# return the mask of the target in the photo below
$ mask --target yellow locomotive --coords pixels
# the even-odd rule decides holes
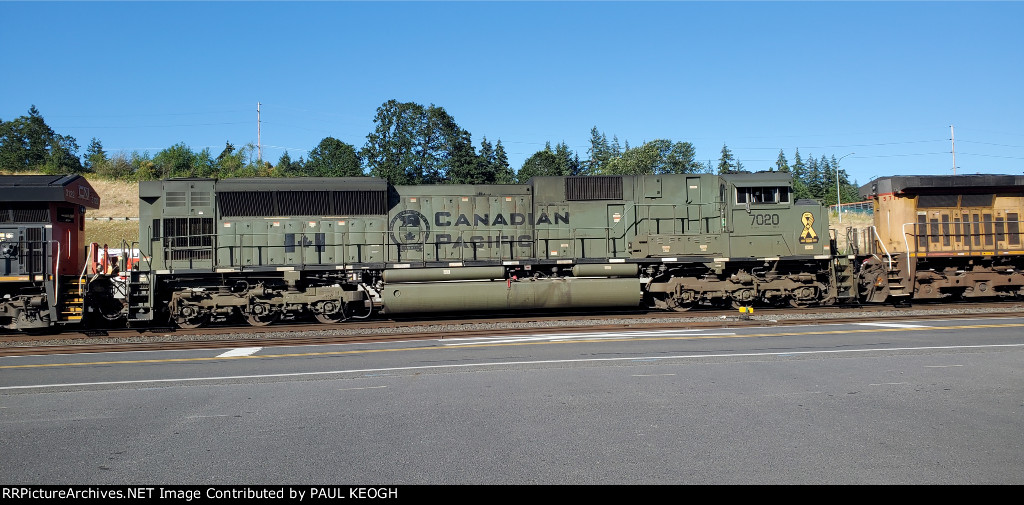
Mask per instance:
[[[859,279],[861,299],[866,302],[925,300],[964,298],[1012,297],[1024,295],[1024,248],[1021,219],[1024,214],[1024,176],[1006,175],[950,175],[946,176],[891,176],[876,179],[861,188],[861,197],[873,201],[873,226],[856,234],[853,253],[862,260]]]

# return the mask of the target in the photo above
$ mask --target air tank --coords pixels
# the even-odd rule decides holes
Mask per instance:
[[[434,312],[497,311],[543,309],[565,309],[607,307],[636,307],[640,304],[642,293],[639,278],[558,278],[554,279],[529,279],[520,281],[480,282],[433,282],[385,285],[382,294],[383,313],[390,314]]]
[[[424,282],[471,280],[500,280],[505,278],[505,268],[501,266],[494,267],[472,267],[438,268],[402,269],[391,269],[383,271],[383,280],[386,284],[393,283]]]

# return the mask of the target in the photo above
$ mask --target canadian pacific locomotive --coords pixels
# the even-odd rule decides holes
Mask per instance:
[[[258,327],[282,320],[311,318],[330,323],[382,314],[632,307],[686,310],[694,306],[823,305],[962,296],[1022,295],[1019,217],[1023,210],[1024,179],[1012,176],[882,178],[861,189],[875,201],[875,227],[845,230],[850,243],[841,253],[828,226],[827,210],[816,201],[794,200],[790,174],[763,172],[754,174],[539,177],[520,185],[395,186],[376,178],[174,179],[139,184],[139,258],[112,267],[98,245],[83,243],[84,211],[100,205],[90,186],[81,177],[0,176],[0,252],[0,325],[23,330],[91,324],[138,327],[173,323],[185,328],[238,318]]]

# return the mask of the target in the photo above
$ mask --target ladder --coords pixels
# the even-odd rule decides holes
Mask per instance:
[[[58,322],[66,324],[80,323],[83,317],[84,305],[84,294],[83,290],[84,284],[78,278],[70,277],[63,280],[60,284],[60,291],[58,294],[57,312],[58,318]]]
[[[850,255],[844,255],[835,257],[834,269],[836,278],[837,297],[840,302],[847,303],[858,303],[858,296],[856,278],[854,271],[854,256]]]
[[[129,282],[126,302],[128,309],[127,320],[130,326],[135,323],[152,321],[154,316],[150,301],[151,285],[149,279],[149,272],[141,272],[137,270],[131,270],[128,274],[128,280]]]

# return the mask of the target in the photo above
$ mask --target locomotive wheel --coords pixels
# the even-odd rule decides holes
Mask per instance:
[[[316,316],[316,321],[320,322],[326,325],[332,325],[346,321],[348,321],[348,316],[345,312],[345,308],[342,307],[332,312],[316,312],[312,314]]]
[[[208,313],[203,313],[191,317],[179,316],[175,318],[175,322],[180,328],[187,329],[193,329],[201,327],[208,322],[210,318]]]
[[[174,317],[174,321],[180,328],[187,329],[194,329],[202,326],[210,321],[210,313],[200,309],[196,306],[190,305],[186,305],[180,309]]]
[[[281,319],[281,311],[273,309],[270,305],[264,304],[253,304],[245,314],[248,324],[255,327],[267,326]]]
[[[349,318],[347,314],[345,304],[339,301],[332,300],[319,303],[314,309],[314,315],[317,321],[324,324],[333,324],[345,321]]]
[[[734,309],[739,309],[745,307],[749,307],[753,305],[753,300],[747,301],[743,301],[732,299],[731,302],[731,307]]]
[[[673,295],[669,293],[659,296],[657,301],[664,304],[664,307],[675,312],[686,312],[699,304],[698,294],[694,291],[685,289]]]
[[[246,319],[249,325],[257,327],[267,326],[278,321],[281,315],[280,311],[275,311],[267,314],[258,315],[256,314],[248,314]]]
[[[667,301],[667,305],[670,310],[677,312],[684,312],[688,311],[696,305],[692,302],[683,302],[675,298],[669,298]]]
[[[328,314],[322,313],[316,313],[315,317],[318,322],[325,324],[333,324],[341,322],[347,319],[344,314],[340,311]]]
[[[812,302],[808,301],[800,300],[796,298],[790,298],[789,301],[790,306],[797,308],[806,308],[810,306]]]

